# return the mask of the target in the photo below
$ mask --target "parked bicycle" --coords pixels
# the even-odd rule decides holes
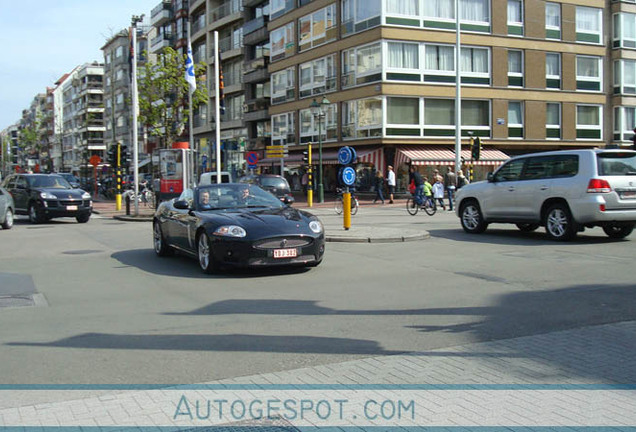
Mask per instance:
[[[155,197],[154,193],[150,187],[148,187],[147,182],[143,182],[139,184],[141,191],[140,189],[138,200],[139,203],[143,204],[147,207],[152,208],[156,207]],[[127,197],[133,203],[135,199],[135,193],[133,189],[130,189],[122,194],[122,199],[125,201]]]
[[[436,205],[434,199],[431,197],[425,197],[421,199],[412,194],[412,196],[407,199],[406,206],[407,210],[410,215],[416,215],[420,209],[424,210],[430,217],[436,213]]]
[[[336,191],[338,195],[335,202],[335,212],[339,215],[343,213],[343,195],[345,191],[343,188],[337,188]],[[358,211],[359,205],[358,199],[354,191],[350,190],[351,194],[351,215],[355,215]]]

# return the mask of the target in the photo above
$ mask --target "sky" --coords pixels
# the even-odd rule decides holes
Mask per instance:
[[[162,0],[1,0],[0,17],[0,118],[0,131],[17,122],[21,117],[22,110],[29,108],[34,97],[39,93],[45,93],[47,87],[53,87],[57,80],[76,66],[95,61],[104,62],[101,48],[111,36],[130,26],[132,16],[145,14],[143,25],[150,25],[150,11]]]

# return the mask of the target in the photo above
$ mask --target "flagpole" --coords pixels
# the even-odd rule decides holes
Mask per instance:
[[[221,161],[220,138],[220,65],[219,46],[218,31],[214,31],[214,53],[215,75],[215,140],[216,162],[217,185],[221,183]]]
[[[191,172],[192,170],[191,183],[193,188],[196,184],[198,177],[197,173],[198,169],[198,163],[197,159],[198,152],[194,149],[193,126],[193,115],[192,100],[193,92],[189,90],[188,94],[189,116],[189,146],[191,150]],[[187,31],[188,47],[191,51],[191,26],[189,18],[188,20]],[[194,63],[192,67],[194,68]]]
[[[456,127],[455,146],[455,170],[456,178],[458,178],[458,171],[461,170],[461,69],[460,65],[461,57],[461,43],[460,39],[461,33],[459,13],[459,0],[455,0],[454,4],[456,25],[455,69],[456,73],[456,89],[455,112],[455,123]]]
[[[132,33],[132,88],[132,130],[133,152],[133,167],[135,207],[134,215],[139,216],[139,202],[138,159],[138,99],[137,76],[136,35],[136,27],[137,23],[143,20],[143,15],[141,16],[133,16],[131,29]]]

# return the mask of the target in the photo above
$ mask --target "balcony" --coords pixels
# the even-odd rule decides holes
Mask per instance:
[[[269,80],[269,74],[266,68],[260,68],[249,72],[244,75],[243,79],[243,83],[246,84],[260,82],[264,82]]]
[[[155,53],[162,50],[163,48],[171,46],[173,41],[173,35],[170,33],[166,33],[157,36],[151,40],[150,49],[152,53]]]
[[[269,33],[265,24],[264,26],[251,32],[250,34],[245,35],[243,43],[246,45],[256,45],[262,42],[269,40]]]
[[[264,15],[260,17],[249,21],[243,25],[243,35],[247,35],[265,26],[265,22]]]
[[[240,0],[231,0],[217,8],[210,11],[208,21],[210,26],[209,30],[213,30],[220,27],[239,20],[243,19],[242,13],[243,9]]]
[[[169,1],[165,1],[152,9],[151,14],[151,25],[155,27],[159,27],[172,19],[171,2]]]

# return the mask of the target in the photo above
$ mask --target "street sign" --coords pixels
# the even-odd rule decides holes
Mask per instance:
[[[356,170],[351,167],[346,167],[341,170],[341,182],[348,186],[351,186],[355,184],[356,176]]]
[[[96,167],[101,163],[101,159],[98,155],[94,155],[90,157],[89,162],[89,163],[95,167]]]
[[[248,166],[253,167],[257,164],[258,160],[258,155],[256,152],[252,151],[246,153],[246,161],[248,165]]]
[[[288,150],[286,145],[273,145],[265,148],[266,156],[266,158],[283,158],[287,156],[288,156]]]
[[[340,164],[345,165],[349,164],[353,161],[352,159],[353,155],[351,149],[351,147],[346,146],[339,148],[338,155],[338,160]]]

